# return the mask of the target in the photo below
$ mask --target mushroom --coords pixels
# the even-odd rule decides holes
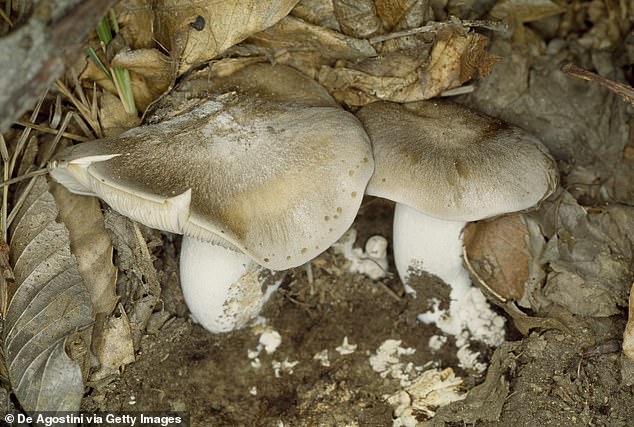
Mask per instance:
[[[475,112],[463,106],[447,101],[440,100],[401,104],[378,102],[365,106],[357,114],[370,136],[375,160],[375,171],[366,190],[367,194],[396,201],[393,229],[394,258],[398,273],[407,289],[411,271],[424,270],[437,276],[452,287],[450,296],[454,305],[465,308],[471,286],[468,274],[462,264],[462,230],[467,222],[525,209],[535,205],[552,193],[558,184],[558,174],[555,162],[540,141],[521,129]],[[462,322],[449,327],[455,335],[467,328],[473,332],[477,322],[466,324]],[[420,318],[425,321],[435,320],[438,325],[439,316],[424,316]],[[500,341],[499,336],[490,341]]]
[[[367,183],[373,170],[373,161],[368,137],[358,120],[339,106],[319,84],[288,67],[256,64],[227,77],[208,78],[208,74],[199,74],[162,102],[149,125],[133,129],[117,137],[79,144],[64,151],[49,166],[51,176],[75,193],[98,196],[115,210],[150,227],[184,235],[180,262],[182,290],[194,318],[211,332],[223,332],[242,327],[260,311],[263,295],[258,275],[263,267],[273,270],[284,270],[301,265],[323,252],[349,228],[358,210]]]

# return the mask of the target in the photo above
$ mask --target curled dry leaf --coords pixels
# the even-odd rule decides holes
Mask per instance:
[[[208,61],[252,34],[270,27],[289,13],[298,0],[233,0],[218,2],[203,2],[192,0],[160,0],[146,3],[152,4],[154,15],[154,35],[160,44],[168,48],[179,60],[179,76],[193,66]]]
[[[35,411],[69,412],[78,410],[84,389],[82,374],[79,364],[68,356],[65,348],[72,343],[80,330],[86,328],[93,322],[90,296],[77,267],[77,262],[70,250],[69,233],[65,226],[57,221],[58,211],[45,178],[39,177],[13,227],[11,259],[16,279],[16,289],[12,295],[5,320],[3,341],[4,349],[11,385],[22,407],[28,412]],[[86,351],[77,353],[87,355]]]
[[[391,69],[387,70],[385,66],[372,69],[364,63],[356,64],[340,61],[335,67],[323,66],[319,73],[319,81],[332,92],[339,101],[351,105],[363,105],[377,99],[399,102],[410,102],[428,99],[437,96],[446,90],[458,87],[467,81],[487,74],[499,58],[485,51],[488,41],[485,36],[472,32],[464,34],[447,25],[439,31],[429,57],[416,57],[410,56],[409,60],[394,63]],[[394,55],[386,55],[386,58],[392,59]],[[368,61],[377,62],[373,59]]]
[[[71,193],[60,184],[53,183],[50,188],[59,210],[59,217],[69,231],[71,250],[77,260],[78,269],[90,293],[95,315],[100,314],[108,315],[113,311],[118,299],[116,293],[116,283],[117,271],[112,262],[113,250],[112,244],[104,226],[104,221],[99,201],[96,197],[82,196]]]
[[[506,300],[519,300],[524,296],[525,284],[529,277],[529,270],[530,256],[528,242],[528,229],[521,213],[514,213],[487,221],[483,221],[468,224],[464,231],[464,243],[468,262],[474,271],[482,281],[498,295]],[[476,284],[481,280],[475,280]]]
[[[340,59],[357,60],[375,56],[376,52],[368,41],[347,36],[339,32],[326,28],[314,25],[289,15],[269,29],[258,33],[250,37],[249,41],[259,46],[271,49],[274,57],[285,51],[291,52],[298,51],[317,51],[324,60],[336,60]]]
[[[334,8],[332,0],[302,0],[295,6],[291,12],[291,15],[295,17],[303,20],[312,24],[328,28],[337,31],[341,30],[340,26],[334,14]]]
[[[634,208],[625,206],[614,205],[601,209],[585,210],[567,191],[561,191],[558,195],[546,201],[540,210],[530,214],[539,224],[548,240],[541,260],[550,264],[546,283],[541,292],[544,298],[552,304],[563,306],[571,312],[578,315],[602,317],[620,314],[632,280],[632,270],[634,241],[630,232],[634,227]]]

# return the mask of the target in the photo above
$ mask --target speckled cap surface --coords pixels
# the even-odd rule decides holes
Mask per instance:
[[[528,208],[538,203],[552,193],[558,184],[558,171],[554,160],[540,141],[520,128],[509,125],[449,101],[436,100],[402,104],[379,102],[365,106],[356,114],[364,125],[372,143],[375,161],[375,171],[365,193],[402,203],[433,217],[446,220],[471,221]]]
[[[312,80],[285,66],[257,65],[256,81],[266,82],[260,86],[254,83],[242,93],[235,82],[245,78],[246,68],[233,81],[231,75],[211,85],[208,99],[189,110],[159,123],[133,129],[115,138],[80,144],[61,153],[49,166],[52,177],[77,193],[97,195],[119,212],[151,227],[184,234],[239,249],[267,268],[282,270],[300,265],[324,251],[348,229],[357,213],[367,183],[373,171],[373,160],[369,140],[360,122],[328,99],[324,90]],[[284,96],[284,90],[296,91],[300,79],[306,79],[305,94]],[[273,81],[293,81],[285,87],[275,86],[275,93],[267,97]]]

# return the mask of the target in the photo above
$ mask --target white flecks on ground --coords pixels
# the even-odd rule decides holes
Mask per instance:
[[[250,388],[249,393],[251,395],[256,396],[257,394],[257,388],[258,387],[254,386]]]
[[[480,341],[491,346],[501,346],[505,336],[505,319],[493,311],[480,290],[474,286],[470,286],[460,295],[455,295],[452,289],[450,306],[448,310],[439,309],[440,300],[433,300],[433,309],[418,316],[419,320],[427,324],[434,324],[445,333],[456,337],[456,346],[461,347],[468,343],[469,339]]]
[[[247,350],[247,356],[251,361],[251,366],[255,369],[261,368],[261,362],[259,358],[260,353],[264,350],[267,354],[271,354],[278,348],[281,343],[282,339],[280,334],[266,324],[266,319],[260,318],[258,320],[258,325],[254,329],[254,333],[259,336],[258,344],[255,349]]]
[[[429,339],[429,343],[428,345],[429,349],[433,352],[435,352],[439,351],[442,347],[446,343],[448,339],[446,336],[438,335],[434,335]]]
[[[410,376],[415,373],[415,369],[414,364],[401,362],[400,357],[406,355],[412,355],[417,351],[413,348],[405,348],[400,346],[401,340],[388,339],[382,343],[374,355],[370,356],[369,361],[374,371],[379,373],[382,378],[390,377],[399,380],[402,386],[410,385]]]
[[[324,349],[313,356],[313,359],[319,361],[321,366],[328,367],[330,366],[329,354],[328,349]]]
[[[332,245],[336,253],[342,254],[349,262],[348,270],[352,273],[359,273],[364,274],[374,280],[382,278],[386,276],[388,271],[387,252],[387,240],[382,236],[375,235],[369,238],[365,246],[365,250],[353,247],[357,237],[357,232],[354,228],[350,228],[338,241]]]
[[[423,366],[415,366],[410,362],[406,363],[401,361],[401,357],[406,357],[416,353],[414,348],[401,347],[401,340],[388,339],[382,343],[374,355],[370,356],[369,361],[374,371],[378,372],[382,378],[390,377],[398,380],[401,388],[393,393],[383,397],[395,408],[393,427],[417,427],[417,421],[414,415],[414,411],[423,412],[429,417],[433,416],[437,408],[457,400],[463,399],[465,394],[458,392],[463,380],[456,376],[451,368],[440,370],[432,367],[433,363],[428,363]]]
[[[459,391],[462,384],[462,378],[456,377],[451,367],[443,370],[433,368],[425,371],[412,381],[411,385],[389,396],[387,400],[394,408],[394,414],[393,427],[415,427],[419,425],[413,411],[422,412],[429,418],[433,417],[437,408],[465,398],[466,394]]]
[[[459,367],[460,367],[466,370],[473,370],[479,373],[483,373],[487,369],[487,364],[479,361],[478,359],[481,353],[470,350],[469,345],[465,344],[457,350],[457,355],[459,362]]]
[[[284,361],[280,362],[276,360],[272,361],[272,366],[276,378],[280,378],[282,373],[288,374],[289,375],[293,374],[293,369],[300,361],[289,361],[287,357]]]
[[[346,335],[343,340],[343,343],[335,349],[342,356],[351,354],[355,352],[357,348],[357,344],[350,344]]]

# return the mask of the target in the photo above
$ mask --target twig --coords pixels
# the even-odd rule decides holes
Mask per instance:
[[[622,84],[597,74],[569,62],[562,67],[562,71],[567,74],[580,79],[593,82],[603,86],[617,95],[624,101],[634,105],[634,89],[628,85]]]
[[[372,45],[378,43],[397,38],[405,37],[423,33],[433,32],[437,32],[443,27],[459,25],[467,28],[472,27],[486,28],[495,31],[505,31],[508,29],[508,25],[504,22],[500,21],[482,20],[461,20],[454,18],[446,22],[436,22],[420,27],[373,37],[368,40]]]
[[[32,171],[20,176],[0,182],[0,188],[7,188],[9,186],[22,181],[28,179],[42,175],[48,174],[48,169],[37,169],[39,170]]]
[[[17,121],[15,124],[22,126],[31,128],[42,132],[51,134],[56,135],[59,133],[59,130],[40,125],[34,123],[30,123],[22,121]],[[90,140],[89,138],[67,132],[63,132],[61,136],[72,140],[81,142],[85,142]]]

